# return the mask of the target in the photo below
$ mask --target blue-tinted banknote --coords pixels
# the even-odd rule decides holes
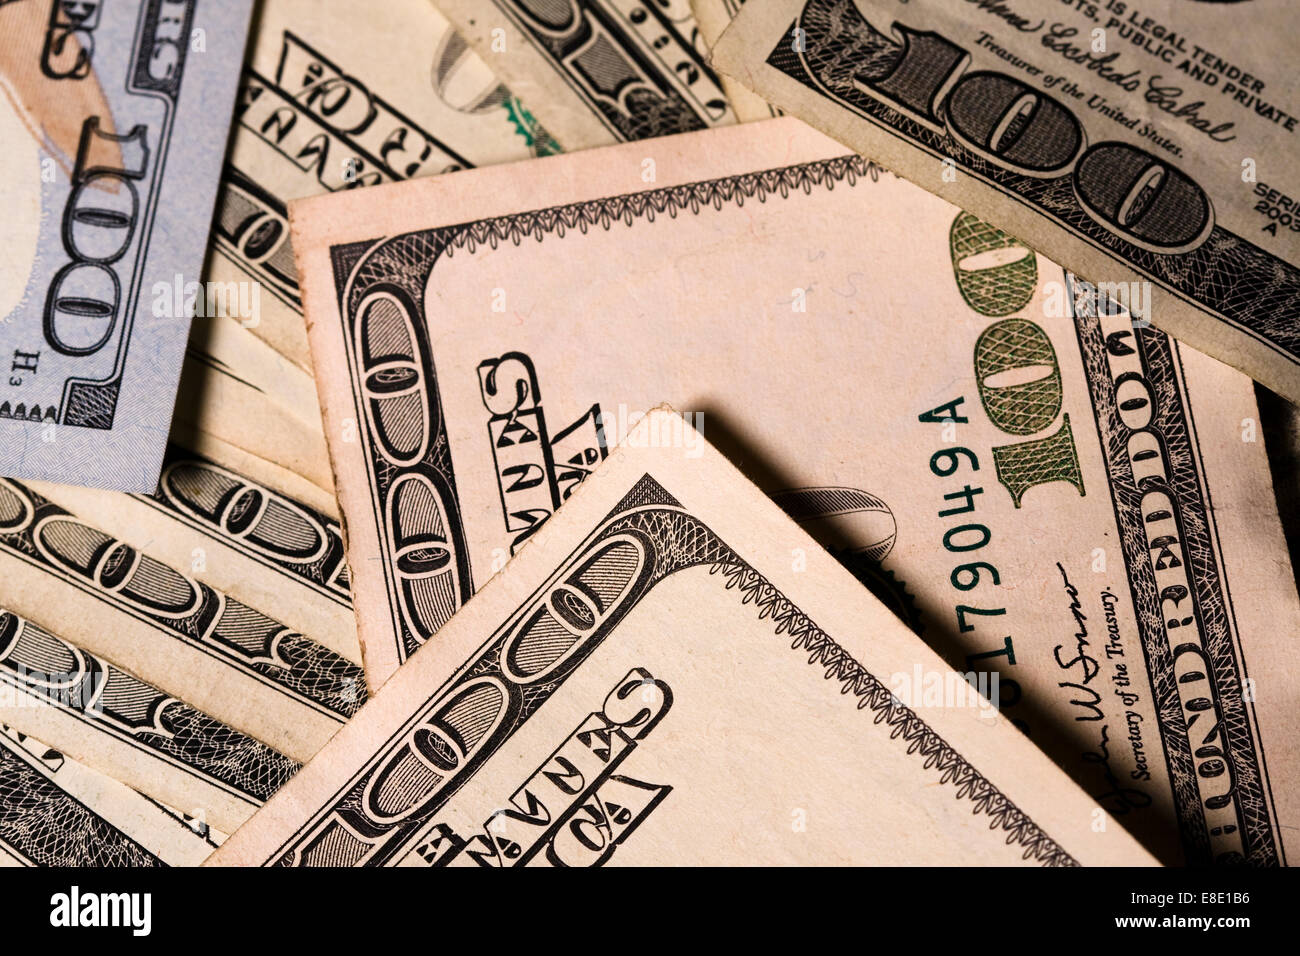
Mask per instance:
[[[140,492],[153,491],[159,475],[189,328],[189,314],[154,288],[199,278],[246,37],[251,0],[0,0],[0,251],[0,474]]]

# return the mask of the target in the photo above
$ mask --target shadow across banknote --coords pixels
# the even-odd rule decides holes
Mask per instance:
[[[798,479],[763,456],[741,437],[744,431],[724,408],[705,406],[695,412],[708,441],[762,489],[932,649],[988,697],[999,697],[998,705],[1007,703],[1007,689],[1019,687],[1004,667],[990,695],[988,664],[972,669],[969,640],[963,640],[953,620],[953,608],[924,597],[936,589],[909,585],[907,564],[890,558],[898,531],[891,508],[868,490],[838,486],[801,487]],[[1126,785],[1118,769],[1111,773],[1109,759],[1121,741],[1123,726],[1112,730],[1076,716],[1067,716],[1031,696],[1017,697],[1014,723],[1134,836],[1167,865],[1183,863],[1174,810],[1146,792]],[[1069,634],[1043,634],[1038,641],[1043,653],[1053,654],[1053,647],[1068,642]],[[892,675],[876,675],[887,682]]]

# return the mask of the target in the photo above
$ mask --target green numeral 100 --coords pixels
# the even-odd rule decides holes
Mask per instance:
[[[975,344],[974,367],[982,407],[997,428],[1008,435],[1037,437],[992,448],[998,480],[1007,488],[1017,508],[1027,490],[1037,485],[1066,480],[1085,495],[1082,475],[1068,414],[1061,415],[1063,392],[1059,363],[1050,339],[1039,325],[1021,317],[1006,317],[986,327]],[[1035,254],[1015,238],[963,211],[954,221],[950,233],[950,250],[958,288],[966,302],[980,314],[991,317],[1004,317],[1024,307],[1034,296],[1038,276]],[[1060,415],[1060,423],[1051,434],[1044,434]]]

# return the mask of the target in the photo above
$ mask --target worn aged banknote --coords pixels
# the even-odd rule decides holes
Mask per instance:
[[[245,40],[251,0],[201,4],[194,0],[58,3],[18,0],[0,5],[0,203],[6,214],[0,282],[0,436],[0,474],[135,491],[151,491],[157,481],[189,326],[188,314],[154,308],[154,287],[178,276],[196,277],[201,266]]]
[[[701,38],[706,47],[711,50],[740,9],[743,0],[691,0],[691,7],[696,19]],[[738,81],[726,75],[719,75],[719,79],[737,119],[742,122],[750,122],[779,116],[781,112]]]
[[[1290,66],[1300,15],[1288,0],[1239,3],[1023,0],[910,0],[757,0],[747,3],[714,51],[714,63],[775,105],[800,116],[846,144],[1025,241],[1110,292],[1138,316],[1254,377],[1294,401],[1300,401],[1300,167],[1295,157],[1300,124],[1300,74]]]
[[[220,545],[253,561],[256,543],[270,533],[262,519],[279,520],[281,547],[314,533],[329,538],[329,532],[303,521],[307,514],[229,474],[184,467],[163,487],[157,510],[169,523],[153,522],[143,537],[158,537],[160,550],[175,555],[184,545],[168,538],[186,528],[195,543],[189,564],[176,566],[129,542],[141,540],[135,530],[122,539],[96,525],[95,514],[108,515],[106,508],[82,515],[57,504],[57,499],[74,493],[65,486],[41,486],[53,499],[20,482],[0,478],[0,599],[6,609],[298,761],[309,759],[364,701],[367,693],[360,662],[346,657],[347,647],[332,648],[203,580],[206,550]],[[213,551],[213,560],[232,560],[234,555]],[[86,502],[71,496],[68,503],[80,507]]]
[[[469,48],[428,0],[386,0],[381,12],[362,12],[352,0],[268,0],[259,5],[252,53],[243,74],[236,109],[232,151],[223,174],[204,299],[211,315],[234,319],[295,363],[311,369],[284,204],[295,198],[547,154],[559,148],[522,104]]]
[[[297,763],[100,658],[7,611],[0,608],[0,721],[22,732],[35,735],[58,751],[155,799],[228,832],[237,828],[299,768]]]
[[[337,522],[339,516],[337,500],[332,490],[327,491],[282,465],[262,458],[224,440],[201,430],[174,425],[170,438],[172,443],[190,450],[199,449],[199,453],[268,489],[283,494]]]
[[[211,859],[223,864],[510,866],[856,863],[1051,865],[1150,863],[1150,856],[956,673],[949,669],[843,569],[671,410],[655,409],[523,552],[400,671],[315,759]],[[897,693],[897,676],[916,670],[952,689],[951,699],[928,701]]]
[[[1282,862],[1300,807],[1294,641],[1300,609],[1278,522],[1249,379],[1148,327],[1014,238],[856,156],[791,117],[376,190],[365,199],[308,200],[292,209],[331,436],[354,427],[357,441],[332,443],[367,668],[376,687],[523,545],[645,409],[668,397],[958,670],[997,669],[1002,711],[1164,860]],[[660,184],[648,189],[637,174],[642,156],[655,157]]]
[[[447,14],[489,66],[525,101],[566,150],[575,150],[734,123],[736,119],[719,80],[707,63],[707,49],[698,33],[688,0],[575,0],[558,4],[540,0],[438,0],[437,6]]]
[[[9,727],[0,727],[0,866],[118,867],[123,866],[198,866],[217,846],[213,832],[197,821],[190,821],[109,777],[91,770],[39,741]]]
[[[242,459],[229,460],[220,445],[200,433],[195,440],[170,444],[158,488],[153,495],[133,495],[39,482],[28,484],[36,493],[89,520],[98,530],[173,567],[188,569],[192,575],[352,661],[361,661],[339,520],[241,470]]]
[[[253,52],[242,76],[231,155],[225,168],[205,282],[160,289],[160,297],[182,302],[197,316],[181,381],[177,423],[310,481],[320,493],[305,493],[315,509],[337,514],[288,231],[285,203],[293,198],[523,158],[559,149],[514,95],[510,94],[427,0],[399,0],[385,5],[382,17],[359,16],[351,0],[269,0],[258,8]]]

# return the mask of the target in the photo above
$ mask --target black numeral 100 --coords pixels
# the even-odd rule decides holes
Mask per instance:
[[[138,125],[122,136],[102,131],[97,115],[84,121],[70,195],[62,217],[62,242],[72,261],[57,271],[46,296],[43,324],[45,338],[51,347],[65,355],[82,356],[96,353],[114,334],[121,307],[121,283],[112,265],[131,248],[139,218],[140,196],[135,182],[145,177],[149,159],[146,126]]]

